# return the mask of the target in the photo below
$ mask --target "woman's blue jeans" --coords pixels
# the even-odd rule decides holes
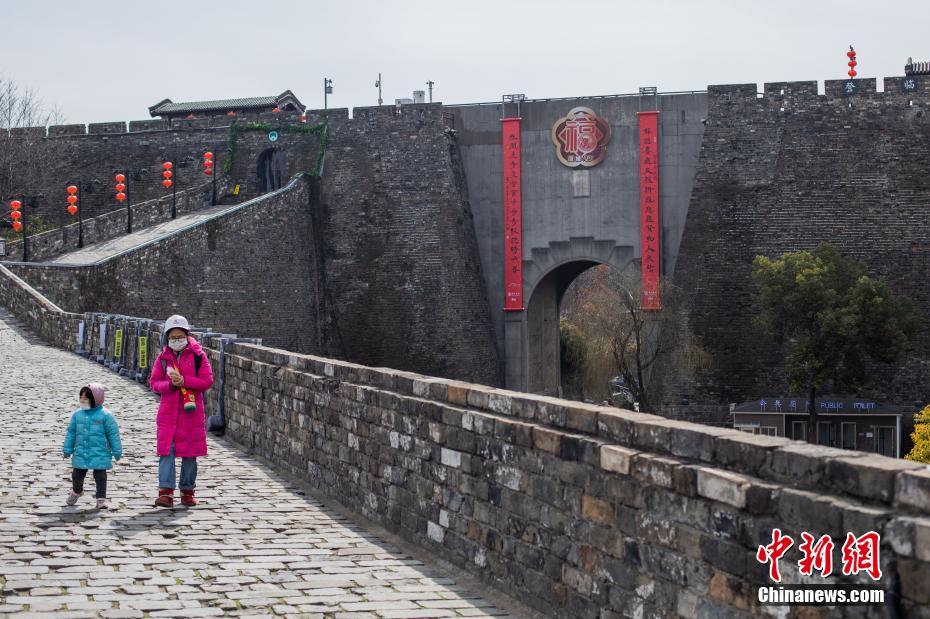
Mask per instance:
[[[174,489],[176,486],[176,468],[173,442],[168,456],[160,456],[158,469],[159,483],[159,488],[167,488]],[[183,457],[181,466],[179,486],[181,490],[191,490],[195,488],[197,472],[197,459],[194,457]]]

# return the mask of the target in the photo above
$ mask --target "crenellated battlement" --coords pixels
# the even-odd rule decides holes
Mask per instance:
[[[175,119],[170,122],[164,119],[101,122],[86,124],[53,125],[46,127],[33,127],[15,128],[10,131],[10,138],[69,138],[79,136],[101,136],[135,134],[159,131],[175,131],[217,129],[226,129],[235,124],[260,123],[279,125],[301,125],[300,115],[293,113],[274,113],[266,112],[257,114],[240,114],[234,117],[218,116],[189,119]],[[442,103],[426,104],[406,104],[402,106],[391,105],[355,107],[350,116],[350,108],[307,109],[307,125],[333,122],[350,123],[357,121],[368,123],[413,115],[420,117],[441,115]]]
[[[811,104],[838,103],[848,106],[858,100],[866,100],[873,103],[884,103],[911,106],[919,103],[930,104],[930,76],[900,76],[883,78],[883,91],[877,91],[878,78],[865,78],[853,80],[824,80],[823,85],[823,94],[821,94],[817,81],[796,81],[763,83],[761,91],[756,83],[712,85],[707,90],[711,105],[751,101],[755,103],[761,100],[779,103]],[[855,91],[847,92],[849,82],[855,83]],[[906,81],[909,88],[903,87]]]

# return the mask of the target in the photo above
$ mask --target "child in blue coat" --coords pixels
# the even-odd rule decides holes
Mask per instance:
[[[82,495],[84,481],[88,470],[92,468],[96,489],[96,505],[98,509],[108,509],[109,505],[106,496],[107,469],[112,468],[112,458],[119,460],[123,454],[118,426],[113,414],[103,407],[106,387],[100,383],[91,383],[81,388],[79,395],[81,408],[72,414],[63,446],[63,453],[65,458],[73,456],[72,464],[73,468],[72,475],[73,488],[67,499],[67,505],[74,505]]]

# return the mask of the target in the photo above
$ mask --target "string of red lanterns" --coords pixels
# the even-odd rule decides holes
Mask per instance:
[[[172,187],[173,183],[172,179],[173,175],[172,168],[174,164],[170,161],[165,161],[162,166],[163,170],[162,174],[163,178],[162,184],[165,189],[169,189]]]
[[[19,232],[23,230],[23,225],[20,219],[22,218],[22,214],[20,210],[22,206],[22,201],[15,199],[10,201],[9,205],[12,210],[10,216],[13,221],[12,227],[14,231]]]
[[[849,70],[847,73],[851,80],[856,77],[857,73],[855,69],[857,65],[856,57],[856,53],[852,45],[850,45],[850,49],[846,54],[849,60],[847,64],[849,66]]]
[[[208,176],[213,176],[213,168],[214,164],[213,157],[213,153],[210,151],[206,151],[203,156],[204,157],[203,164],[204,168],[203,173]]]
[[[116,182],[115,187],[115,191],[117,192],[115,196],[116,200],[121,203],[125,201],[127,197],[126,192],[126,183],[125,185],[126,178],[125,174],[121,173],[117,173],[114,178]]]
[[[66,200],[68,204],[67,211],[72,216],[78,213],[79,208],[77,204],[79,200],[78,193],[78,187],[72,184],[67,187],[66,190],[68,194]]]

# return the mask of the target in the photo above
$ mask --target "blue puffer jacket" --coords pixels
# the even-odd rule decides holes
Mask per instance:
[[[101,405],[88,410],[80,409],[74,412],[71,418],[63,446],[63,453],[67,456],[73,455],[72,464],[73,468],[104,470],[112,468],[111,456],[119,460],[122,455],[122,447],[117,423],[113,415]]]

